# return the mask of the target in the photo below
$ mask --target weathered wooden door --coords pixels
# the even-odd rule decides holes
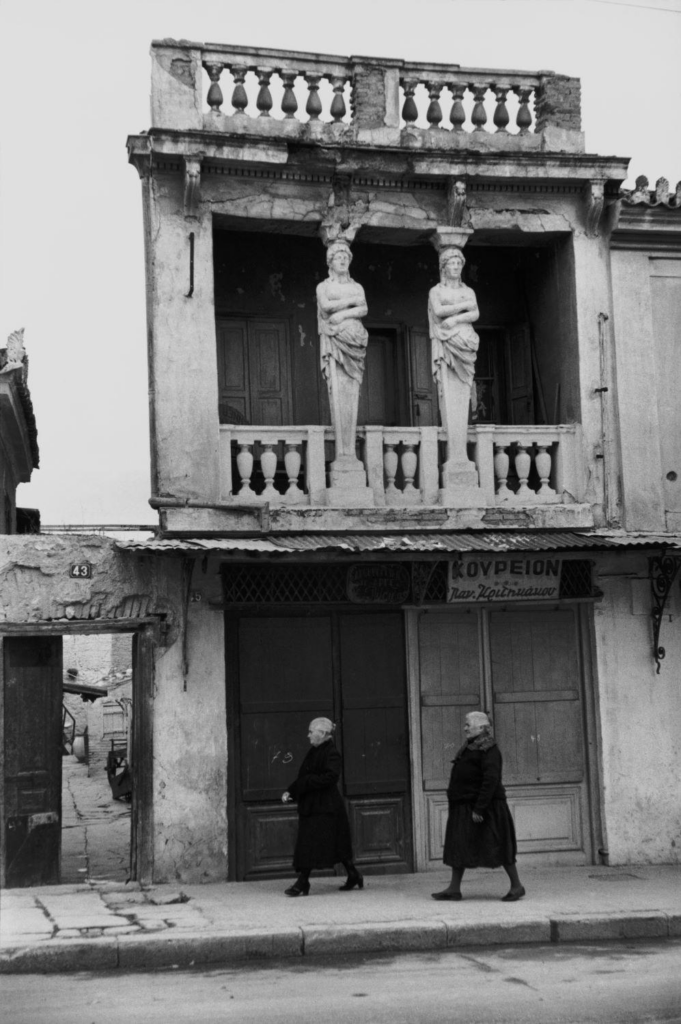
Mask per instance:
[[[358,425],[379,425],[392,426],[397,424],[401,409],[401,398],[397,372],[397,335],[395,331],[384,331],[370,329],[363,380],[361,385],[358,408]]]
[[[418,619],[418,698],[420,713],[420,746],[421,780],[415,789],[420,803],[417,820],[421,822],[420,867],[439,869],[447,815],[446,790],[453,756],[464,740],[463,721],[467,712],[483,709],[491,712],[504,763],[504,782],[515,821],[520,852],[562,863],[583,863],[591,858],[584,734],[583,693],[577,616],[574,605],[549,609],[485,609],[430,611]]]
[[[357,862],[376,870],[408,871],[411,864],[409,778],[404,651],[400,613],[356,615],[330,613],[311,616],[289,615],[227,616],[227,677],[233,680],[235,723],[232,733],[237,753],[237,769],[233,776],[236,840],[232,850],[233,876],[242,879],[290,876],[297,823],[296,808],[281,804],[281,794],[294,779],[308,747],[307,730],[312,717],[325,716],[338,723],[336,741],[343,756],[344,771],[339,787],[347,799]]]
[[[287,325],[286,321],[252,318],[218,318],[216,325],[218,352],[218,379],[221,422],[232,422],[262,425],[284,425],[291,422],[290,358]]]
[[[5,802],[3,820],[5,844],[5,884],[8,888],[52,884],[59,882],[61,823],[62,646],[60,637],[34,637],[6,637],[3,641],[4,681],[4,772]]]
[[[238,720],[239,775],[237,781],[237,877],[241,879],[290,873],[297,821],[295,809],[281,803],[281,795],[295,778],[299,766],[308,748],[307,731],[310,720],[317,716],[333,717],[332,630],[330,617],[261,616],[229,620],[228,667],[238,669]]]
[[[348,799],[356,859],[360,863],[393,872],[411,870],[409,739],[407,722],[405,651],[402,612],[339,616],[340,665],[345,793]]]
[[[561,609],[502,612],[490,612],[489,617],[490,662],[495,728],[504,759],[504,775],[520,841],[520,850],[529,853],[562,852],[567,859],[583,859],[590,851],[587,805],[581,678],[575,607]]]

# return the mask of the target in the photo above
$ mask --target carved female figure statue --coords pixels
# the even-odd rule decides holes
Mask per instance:
[[[368,314],[364,288],[350,277],[349,270],[352,257],[348,242],[338,239],[327,247],[328,278],[317,286],[318,327],[320,338],[321,369],[328,386],[332,420],[336,436],[336,471],[357,473],[362,464],[356,459],[355,447],[359,392],[364,372],[368,335],[360,319]],[[366,483],[362,469],[362,483]]]
[[[477,486],[477,474],[467,455],[466,446],[469,405],[479,338],[471,324],[480,316],[474,291],[462,282],[461,275],[465,260],[460,248],[448,247],[442,250],[439,258],[440,282],[431,289],[429,295],[428,310],[432,355],[433,376],[437,383],[441,414],[448,440],[447,461],[443,467],[443,486],[445,490],[458,486]]]

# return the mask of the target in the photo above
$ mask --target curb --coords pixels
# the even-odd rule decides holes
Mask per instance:
[[[473,924],[450,919],[421,921],[299,927],[275,931],[259,930],[217,933],[178,931],[161,934],[138,934],[82,940],[70,939],[46,939],[32,945],[6,948],[0,952],[0,974],[27,973],[63,973],[80,971],[157,969],[165,967],[311,956],[390,952],[415,952],[481,946],[619,941],[637,939],[671,939],[681,937],[681,915],[652,911],[611,914],[567,914],[500,923]]]

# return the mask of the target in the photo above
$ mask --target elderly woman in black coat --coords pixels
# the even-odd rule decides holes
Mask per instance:
[[[349,822],[345,806],[337,785],[341,772],[341,757],[333,740],[334,725],[329,719],[321,717],[311,721],[308,733],[311,748],[304,759],[296,779],[282,795],[282,802],[296,801],[298,806],[299,824],[293,866],[298,875],[296,882],[284,891],[290,897],[306,896],[310,889],[309,876],[313,869],[331,868],[337,863],[343,863],[347,873],[347,880],[340,888],[342,892],[363,887],[363,878],[354,865]]]
[[[502,899],[506,902],[517,901],[525,895],[516,866],[517,847],[514,824],[508,806],[502,780],[502,758],[493,736],[490,720],[484,712],[471,712],[466,717],[464,731],[466,740],[454,759],[448,790],[449,812],[444,842],[443,862],[453,870],[448,888],[431,895],[434,900],[461,900],[461,881],[466,868],[486,867],[491,868],[502,866],[510,879],[510,890]]]

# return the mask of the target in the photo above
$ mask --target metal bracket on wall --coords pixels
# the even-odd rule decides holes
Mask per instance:
[[[661,662],[666,656],[666,649],[659,644],[661,625],[667,599],[675,579],[681,568],[681,554],[668,554],[663,550],[659,556],[649,558],[650,577],[653,601],[652,617],[653,623],[653,656],[657,665],[657,674],[660,674]]]

